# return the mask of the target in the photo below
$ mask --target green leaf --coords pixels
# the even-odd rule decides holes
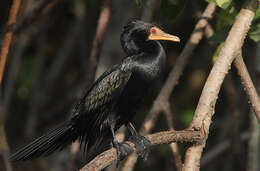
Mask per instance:
[[[164,17],[169,21],[173,23],[173,22],[177,22],[175,21],[180,17],[184,10],[186,6],[187,2],[187,0],[161,0],[161,12],[163,16]]]
[[[138,6],[142,6],[142,0],[135,0],[135,1]]]
[[[232,2],[232,0],[205,0],[208,2],[213,2],[217,4],[217,6],[221,7],[219,8],[227,9],[230,5]]]
[[[189,106],[190,107],[186,106],[182,112],[181,110],[181,113],[180,118],[183,123],[188,126],[191,122],[193,118],[195,109],[194,108]]]
[[[216,31],[212,37],[210,37],[209,41],[211,41],[215,43],[220,43],[224,41],[225,41],[230,29],[231,29],[231,26],[228,26],[224,27]]]
[[[229,10],[225,10],[223,9],[216,13],[217,18],[216,25],[216,29],[218,30],[224,27],[230,26],[233,25],[234,22],[237,15],[237,11],[235,10],[234,6],[230,6],[232,7]]]
[[[208,2],[212,2],[216,3],[216,0],[205,0]]]
[[[260,7],[259,5],[255,15],[254,20],[256,20],[260,18]]]
[[[224,9],[227,9],[231,3],[233,1],[231,0],[216,0],[216,4],[220,7]]]
[[[253,25],[250,30],[249,33],[249,38],[256,42],[260,41],[260,23],[256,24],[258,25]]]
[[[254,17],[253,21],[252,22],[252,26],[250,27],[252,27],[258,24],[259,22],[260,24],[260,5],[259,5]]]
[[[223,46],[224,46],[224,42],[223,42],[219,44],[215,51],[213,55],[212,62],[215,63]]]

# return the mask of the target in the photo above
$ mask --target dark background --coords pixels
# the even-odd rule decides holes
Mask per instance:
[[[0,90],[0,96],[1,110],[5,117],[5,126],[7,139],[11,153],[65,120],[69,115],[74,104],[84,90],[89,84],[91,62],[89,58],[100,12],[104,3],[102,0],[57,0],[46,7],[31,25],[23,29],[20,33],[15,35],[9,55],[3,81],[3,85]],[[201,170],[245,170],[248,164],[248,142],[250,137],[251,113],[247,97],[242,88],[236,70],[232,67],[230,72],[226,78],[219,95],[208,141],[201,162]],[[180,130],[186,128],[192,119],[202,88],[214,61],[213,55],[221,40],[209,39],[204,37],[194,52],[171,97],[171,107],[173,112],[174,124],[175,129]],[[182,10],[178,11],[172,16],[161,2],[158,2],[153,13],[152,21],[160,25],[166,32],[176,35],[181,38],[181,43],[162,42],[167,54],[167,65],[160,83],[153,88],[151,96],[145,98],[145,104],[134,120],[134,124],[139,128],[168,74],[182,50],[200,16],[207,4],[204,0],[197,1],[184,1],[185,5]],[[141,2],[133,0],[112,1],[111,19],[105,34],[104,41],[100,55],[96,77],[114,64],[119,62],[125,55],[121,48],[119,39],[121,30],[124,24],[131,19],[140,19],[145,10],[149,10],[145,0]],[[60,152],[54,154],[47,158],[39,160],[13,164],[13,170],[21,171],[46,170],[69,170],[71,162],[70,147]],[[135,170],[175,170],[170,149],[167,145],[161,145],[153,148],[147,161],[138,160]],[[258,85],[259,68],[260,64],[255,58],[260,54],[259,49],[260,45],[249,39],[245,41],[243,55],[254,82]],[[11,4],[11,0],[0,0],[0,42],[2,41],[5,30]],[[27,14],[38,0],[24,0],[18,16],[18,20]],[[164,116],[160,116],[152,133],[168,129]],[[214,30],[218,29],[220,21],[219,16],[223,15],[221,9],[217,9],[214,18],[209,22]],[[77,168],[81,168],[85,163],[78,153]],[[183,155],[188,144],[179,143],[181,154]],[[238,132],[243,138],[235,142],[232,136]],[[234,121],[240,123],[238,128],[232,127]],[[211,155],[214,150],[220,153]]]

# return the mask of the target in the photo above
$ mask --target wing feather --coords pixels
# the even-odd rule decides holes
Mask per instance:
[[[91,91],[90,91],[86,97],[85,102],[86,108],[89,112],[94,111],[101,107],[106,106],[112,103],[118,98],[128,81],[131,75],[131,72],[125,72],[121,70],[115,70],[109,74],[92,87]]]
[[[73,115],[71,119],[77,126],[77,130],[80,141],[83,146],[85,151],[93,146],[99,146],[99,143],[102,142],[102,137],[100,134],[102,129],[103,123],[113,111],[113,107],[116,103],[120,95],[127,84],[133,72],[129,71],[123,70],[121,66],[117,65],[108,71],[102,74],[99,78],[88,91],[80,101],[77,105]]]

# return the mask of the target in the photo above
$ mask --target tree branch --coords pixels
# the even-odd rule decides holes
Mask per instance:
[[[3,75],[7,58],[8,53],[9,51],[13,36],[13,31],[12,33],[9,29],[5,34],[4,39],[2,45],[0,56],[0,85],[1,85],[3,77]],[[21,0],[14,0],[11,8],[7,25],[7,27],[9,27],[15,23],[16,21],[17,16],[19,9],[21,5]]]
[[[15,34],[19,33],[27,28],[37,19],[39,15],[46,7],[47,6],[52,2],[54,1],[52,0],[40,0],[40,1],[36,3],[32,9],[28,12],[28,14],[24,16],[21,20],[16,23],[12,29]]]
[[[209,75],[201,95],[197,108],[196,108],[194,117],[190,127],[190,128],[203,131],[207,138],[209,132],[209,128],[214,111],[215,105],[220,88],[223,82],[224,78],[228,71],[232,62],[237,55],[243,45],[244,39],[250,27],[251,22],[254,17],[255,13],[257,7],[259,2],[256,0],[251,0],[246,3],[245,7],[241,9],[229,34],[222,49],[221,50],[219,56],[216,61]],[[206,139],[202,144],[192,146],[186,151],[184,167],[183,168],[184,171],[192,170],[195,171],[199,170],[201,154],[206,143]]]
[[[5,132],[4,125],[5,120],[3,111],[4,110],[0,111],[0,138],[1,136],[0,145],[0,154],[3,159],[5,166],[6,170],[8,171],[12,170],[10,163],[8,161],[9,148],[7,143],[6,138]],[[1,49],[0,56],[0,87],[2,84],[3,76],[7,58],[12,40],[13,36],[13,32],[9,31],[8,30],[5,34]],[[13,0],[13,1],[9,15],[8,24],[7,22],[7,27],[9,27],[15,23],[16,21],[17,15],[21,5],[21,0]]]
[[[174,164],[175,164],[175,167],[177,171],[182,171],[182,162],[181,157],[179,153],[178,144],[176,143],[172,143],[169,145],[172,152]],[[170,104],[168,103],[166,106],[164,113],[167,121],[167,123],[169,130],[173,131],[174,129],[173,123],[173,119],[172,115],[173,116],[172,112],[170,108]]]
[[[249,74],[246,66],[243,60],[242,56],[242,52],[240,50],[240,52],[234,61],[234,64],[241,79],[242,85],[244,86],[246,93],[248,96],[251,103],[251,105],[255,112],[256,117],[258,121],[258,124],[260,124],[260,100],[258,96],[257,92]]]
[[[111,6],[112,2],[111,0],[107,0],[104,5],[100,14],[98,22],[98,26],[97,26],[95,38],[94,38],[91,52],[90,57],[90,63],[91,65],[89,67],[91,75],[88,81],[88,83],[92,83],[94,81],[95,77],[95,72],[97,68],[98,64],[99,57],[100,55],[103,42],[104,38],[105,31],[107,30],[107,27],[110,20],[111,12]]]
[[[165,131],[145,136],[150,142],[151,142],[152,146],[163,144],[168,144],[174,142],[200,142],[203,138],[203,137],[199,131],[191,131],[187,130],[189,131]],[[87,171],[91,170],[95,171],[100,170],[106,167],[111,164],[111,163],[117,159],[117,153],[115,148],[112,148],[102,153],[96,157],[81,169],[81,171]],[[136,150],[133,143],[132,143],[128,141],[127,142],[132,148],[135,153],[137,151]]]
[[[253,110],[250,110],[249,121],[249,129],[250,133],[248,142],[247,155],[247,170],[253,171],[257,171],[260,170],[260,162],[259,164],[260,158],[260,154],[258,153],[260,150],[259,143],[260,145],[260,126],[258,121],[257,123],[257,118],[254,116],[255,114]],[[258,93],[260,93],[260,71],[259,67],[260,65],[260,61],[258,57],[260,56],[260,44],[258,43],[255,48],[254,57],[252,62],[254,62],[253,73],[253,78],[257,78],[255,80],[255,85]]]
[[[227,139],[220,142],[220,143],[216,145],[210,150],[204,154],[201,160],[201,165],[202,167],[208,164],[218,157],[219,156],[233,145],[231,141],[229,140],[231,139]],[[240,141],[247,141],[249,139],[250,135],[249,134],[251,133],[247,132],[243,132],[240,137]]]

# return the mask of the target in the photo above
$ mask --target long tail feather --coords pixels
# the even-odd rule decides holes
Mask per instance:
[[[19,161],[30,160],[35,159],[39,157],[44,157],[49,155],[55,151],[59,151],[61,150],[65,147],[70,144],[77,139],[77,135],[73,126],[71,123],[64,123],[64,124],[51,131],[44,135],[38,138],[12,155],[10,159],[12,161]]]

